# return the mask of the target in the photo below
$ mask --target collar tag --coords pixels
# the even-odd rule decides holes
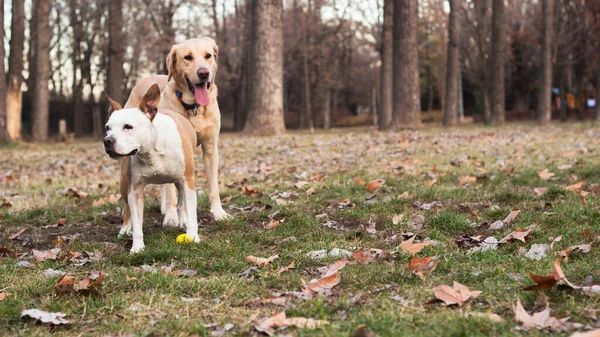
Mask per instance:
[[[182,92],[178,91],[176,91],[176,95],[180,103],[181,103],[185,110],[192,110],[193,115],[195,116],[197,115],[196,108],[197,108],[201,105],[197,103],[191,104],[191,105],[184,102],[183,101],[182,96]]]

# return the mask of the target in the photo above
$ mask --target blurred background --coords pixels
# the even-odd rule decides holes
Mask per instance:
[[[275,16],[273,30],[282,29],[283,77],[280,90],[283,100],[282,110],[286,129],[378,125],[381,129],[443,122],[447,125],[476,122],[502,124],[506,121],[537,120],[544,124],[544,113],[557,120],[596,118],[600,111],[596,103],[600,74],[600,1],[581,0],[266,0],[4,0],[4,48],[0,57],[4,62],[5,88],[0,88],[6,95],[5,138],[43,140],[56,135],[63,119],[63,129],[77,137],[98,134],[107,117],[105,103],[99,99],[102,89],[124,104],[135,82],[147,75],[165,73],[165,57],[176,40],[205,36],[213,37],[219,45],[219,66],[217,80],[224,131],[241,131],[251,110],[254,59],[262,57],[253,48],[261,37],[252,28],[263,15]],[[401,116],[413,113],[412,121]],[[278,36],[267,37],[267,41],[277,40]],[[411,112],[400,111],[408,105]]]

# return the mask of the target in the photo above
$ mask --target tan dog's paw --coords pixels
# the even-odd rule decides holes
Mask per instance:
[[[211,212],[215,220],[218,221],[226,220],[232,218],[232,216],[230,215],[221,208],[219,209],[211,209]]]
[[[166,227],[179,227],[179,218],[175,212],[167,212],[164,217],[163,222],[163,226]]]
[[[118,237],[131,236],[132,234],[132,227],[130,223],[129,224],[125,224],[122,226],[118,235]]]

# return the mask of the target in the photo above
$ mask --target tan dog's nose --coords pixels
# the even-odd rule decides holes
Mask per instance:
[[[200,80],[207,80],[209,76],[209,70],[206,68],[202,68],[198,69],[197,73]]]

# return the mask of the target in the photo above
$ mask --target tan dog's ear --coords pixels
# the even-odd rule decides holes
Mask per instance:
[[[103,90],[102,95],[109,103],[110,105],[109,111],[108,109],[109,115],[113,113],[114,111],[121,110],[122,108],[122,106],[117,102],[110,98],[108,94],[104,91]]]
[[[216,61],[218,60],[218,53],[219,49],[218,46],[215,41],[211,38],[204,38],[207,40],[212,43],[213,47],[213,53],[215,62]]]
[[[150,121],[153,121],[158,111],[158,106],[160,102],[160,95],[161,95],[159,87],[157,84],[153,84],[144,96],[140,104],[139,109],[146,114]]]
[[[170,81],[173,76],[175,64],[176,62],[177,50],[176,46],[173,46],[170,51],[166,58],[166,65],[168,73],[168,81]]]

